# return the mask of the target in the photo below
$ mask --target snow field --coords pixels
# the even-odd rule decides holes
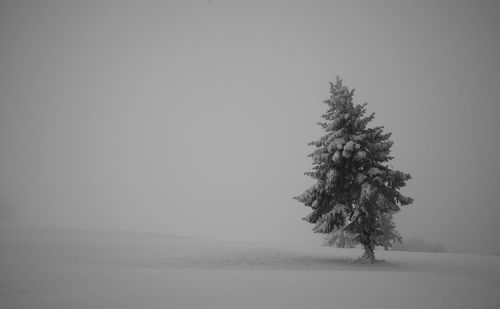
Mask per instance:
[[[245,243],[235,243],[199,238],[192,238],[153,234],[94,232],[7,230],[2,228],[0,236],[0,308],[223,308],[361,308],[369,306],[373,308],[500,308],[500,296],[497,291],[500,284],[500,257],[445,253],[425,253],[376,251],[377,257],[387,260],[374,265],[359,263],[355,259],[361,254],[360,250],[325,248],[304,249]]]

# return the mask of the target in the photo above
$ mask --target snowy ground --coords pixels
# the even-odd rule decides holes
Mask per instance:
[[[125,233],[27,230],[0,227],[0,308],[74,309],[103,308],[288,308],[500,308],[500,257],[444,253],[377,252],[377,257],[387,261],[374,265],[356,263],[361,251],[326,248],[310,249],[272,248],[257,244],[242,244],[206,239],[151,234]]]

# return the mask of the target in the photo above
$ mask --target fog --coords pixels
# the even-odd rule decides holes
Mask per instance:
[[[321,136],[317,123],[326,106],[321,102],[329,96],[328,82],[340,75],[346,84],[356,89],[356,103],[368,102],[368,112],[376,112],[375,125],[384,125],[394,141],[392,166],[414,176],[403,192],[416,200],[395,217],[398,229],[404,238],[418,237],[456,251],[500,252],[500,168],[496,160],[500,147],[499,101],[500,71],[500,5],[494,1],[453,1],[319,2],[131,1],[1,1],[0,13],[0,224],[67,229],[133,230],[246,241],[291,243],[299,245],[320,244],[320,237],[311,231],[312,225],[300,220],[309,210],[292,199],[313,183],[303,173],[311,168],[309,141]]]

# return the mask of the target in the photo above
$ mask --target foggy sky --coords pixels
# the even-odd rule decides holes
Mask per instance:
[[[451,250],[500,251],[500,168],[496,160],[499,152],[500,7],[496,1],[392,1],[381,2],[327,1],[280,2],[268,1],[105,1],[1,1],[0,9],[0,224],[10,223],[67,228],[99,228],[150,231],[221,238],[306,244],[319,241],[310,224],[300,220],[309,210],[292,199],[314,183],[302,173],[311,169],[309,142],[323,134],[316,124],[327,107],[321,102],[329,96],[329,83],[339,74],[347,85],[356,88],[355,103],[368,102],[367,111],[376,113],[374,125],[384,125],[387,132],[393,132],[393,166],[414,176],[403,192],[416,200],[396,216],[396,224],[403,237],[420,237],[431,243],[443,243]]]

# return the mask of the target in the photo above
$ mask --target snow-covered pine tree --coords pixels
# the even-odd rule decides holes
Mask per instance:
[[[387,164],[392,158],[390,152],[393,142],[389,140],[391,133],[383,133],[383,126],[369,127],[368,125],[374,118],[374,114],[365,117],[365,105],[353,104],[354,91],[343,85],[342,80],[337,76],[335,84],[330,83],[330,99],[323,101],[329,108],[322,117],[325,121],[318,124],[327,132],[319,140],[309,143],[317,148],[310,155],[313,161],[313,171],[304,173],[315,179],[316,183],[295,199],[311,208],[312,212],[303,219],[316,225],[312,230],[317,233],[329,234],[327,240],[329,244],[337,244],[351,238],[362,245],[365,251],[363,257],[374,263],[375,259],[374,250],[376,246],[390,247],[390,242],[401,239],[392,220],[392,215],[400,210],[401,206],[412,204],[413,199],[402,195],[399,191],[411,177],[409,174],[394,170]]]
[[[392,247],[392,243],[401,242],[402,238],[395,228],[395,225],[392,219],[392,213],[385,213],[380,218],[380,222],[381,232],[377,239],[377,245],[384,247],[385,251]]]
[[[392,219],[392,213],[383,213],[379,219],[380,229],[377,237],[376,244],[383,247],[386,251],[391,247],[393,243],[402,241],[402,238],[395,228],[395,225]],[[349,232],[340,228],[339,230],[335,230],[327,234],[324,239],[324,244],[328,246],[334,246],[342,248],[354,248],[358,243],[355,236]]]

